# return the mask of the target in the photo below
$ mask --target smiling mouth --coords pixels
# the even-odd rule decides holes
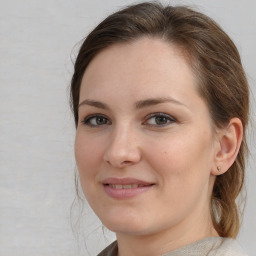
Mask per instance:
[[[151,189],[155,184],[148,182],[131,178],[125,178],[121,179],[117,178],[108,178],[103,181],[104,192],[105,191],[107,195],[114,199],[122,200],[135,198],[140,195],[146,193],[146,192],[151,190]]]

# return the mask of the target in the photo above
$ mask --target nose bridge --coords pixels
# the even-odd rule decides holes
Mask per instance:
[[[138,135],[133,125],[126,122],[120,124],[116,124],[113,128],[110,139],[109,144],[106,150],[104,157],[106,162],[116,167],[122,167],[136,163],[140,160],[140,154],[138,140]]]

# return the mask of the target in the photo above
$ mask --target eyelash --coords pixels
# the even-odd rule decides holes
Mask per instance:
[[[90,127],[96,127],[104,125],[108,125],[112,123],[111,122],[105,115],[99,114],[92,114],[94,115],[90,115],[85,118],[83,118],[85,119],[81,121],[81,123]],[[96,124],[91,124],[90,121],[91,121],[95,118],[102,118],[106,120],[107,122],[106,124],[96,125],[98,124],[94,125]]]
[[[143,122],[143,124],[144,124],[150,120],[152,118],[159,118],[157,117],[166,118],[164,119],[168,122],[164,124],[145,124],[152,127],[164,127],[172,123],[176,122],[176,119],[169,115],[164,113],[153,113],[151,114],[146,117],[146,121]]]
[[[146,115],[145,121],[143,121],[142,125],[146,125],[150,127],[164,127],[172,123],[176,122],[176,119],[169,115],[164,113],[153,113],[147,116]],[[99,114],[92,114],[94,115],[90,115],[85,118],[80,122],[83,124],[93,128],[94,127],[99,127],[105,125],[111,125],[112,123],[105,115]],[[166,123],[162,124],[147,124],[148,121],[153,118],[165,118]],[[93,124],[89,123],[95,118],[102,118],[104,119],[106,123],[100,124]],[[95,120],[96,122],[98,121],[96,120]]]

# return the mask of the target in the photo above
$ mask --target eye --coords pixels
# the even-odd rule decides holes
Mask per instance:
[[[85,118],[82,122],[83,124],[88,126],[95,127],[100,126],[107,125],[111,124],[110,120],[106,117],[103,115],[93,114],[95,115],[91,115]]]
[[[148,115],[145,122],[143,122],[144,125],[157,126],[165,126],[170,124],[176,121],[174,118],[167,114],[163,113],[155,113]]]

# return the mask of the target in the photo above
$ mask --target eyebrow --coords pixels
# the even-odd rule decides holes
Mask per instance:
[[[187,107],[186,105],[175,99],[168,97],[161,97],[159,98],[152,98],[144,100],[139,101],[135,103],[135,107],[138,109],[145,108],[143,107],[148,107],[159,104],[164,103],[168,103],[168,102],[176,104]]]
[[[151,98],[143,100],[138,101],[135,103],[135,107],[136,109],[140,109],[163,103],[167,103],[168,102],[187,107],[186,105],[175,99],[168,97],[161,97],[159,98]],[[87,99],[80,103],[78,107],[85,105],[87,105],[102,109],[106,110],[110,110],[110,108],[108,105],[98,101]]]
[[[107,105],[101,102],[88,99],[87,99],[83,101],[79,104],[78,109],[80,106],[87,105],[92,106],[98,108],[108,110],[110,109]]]

